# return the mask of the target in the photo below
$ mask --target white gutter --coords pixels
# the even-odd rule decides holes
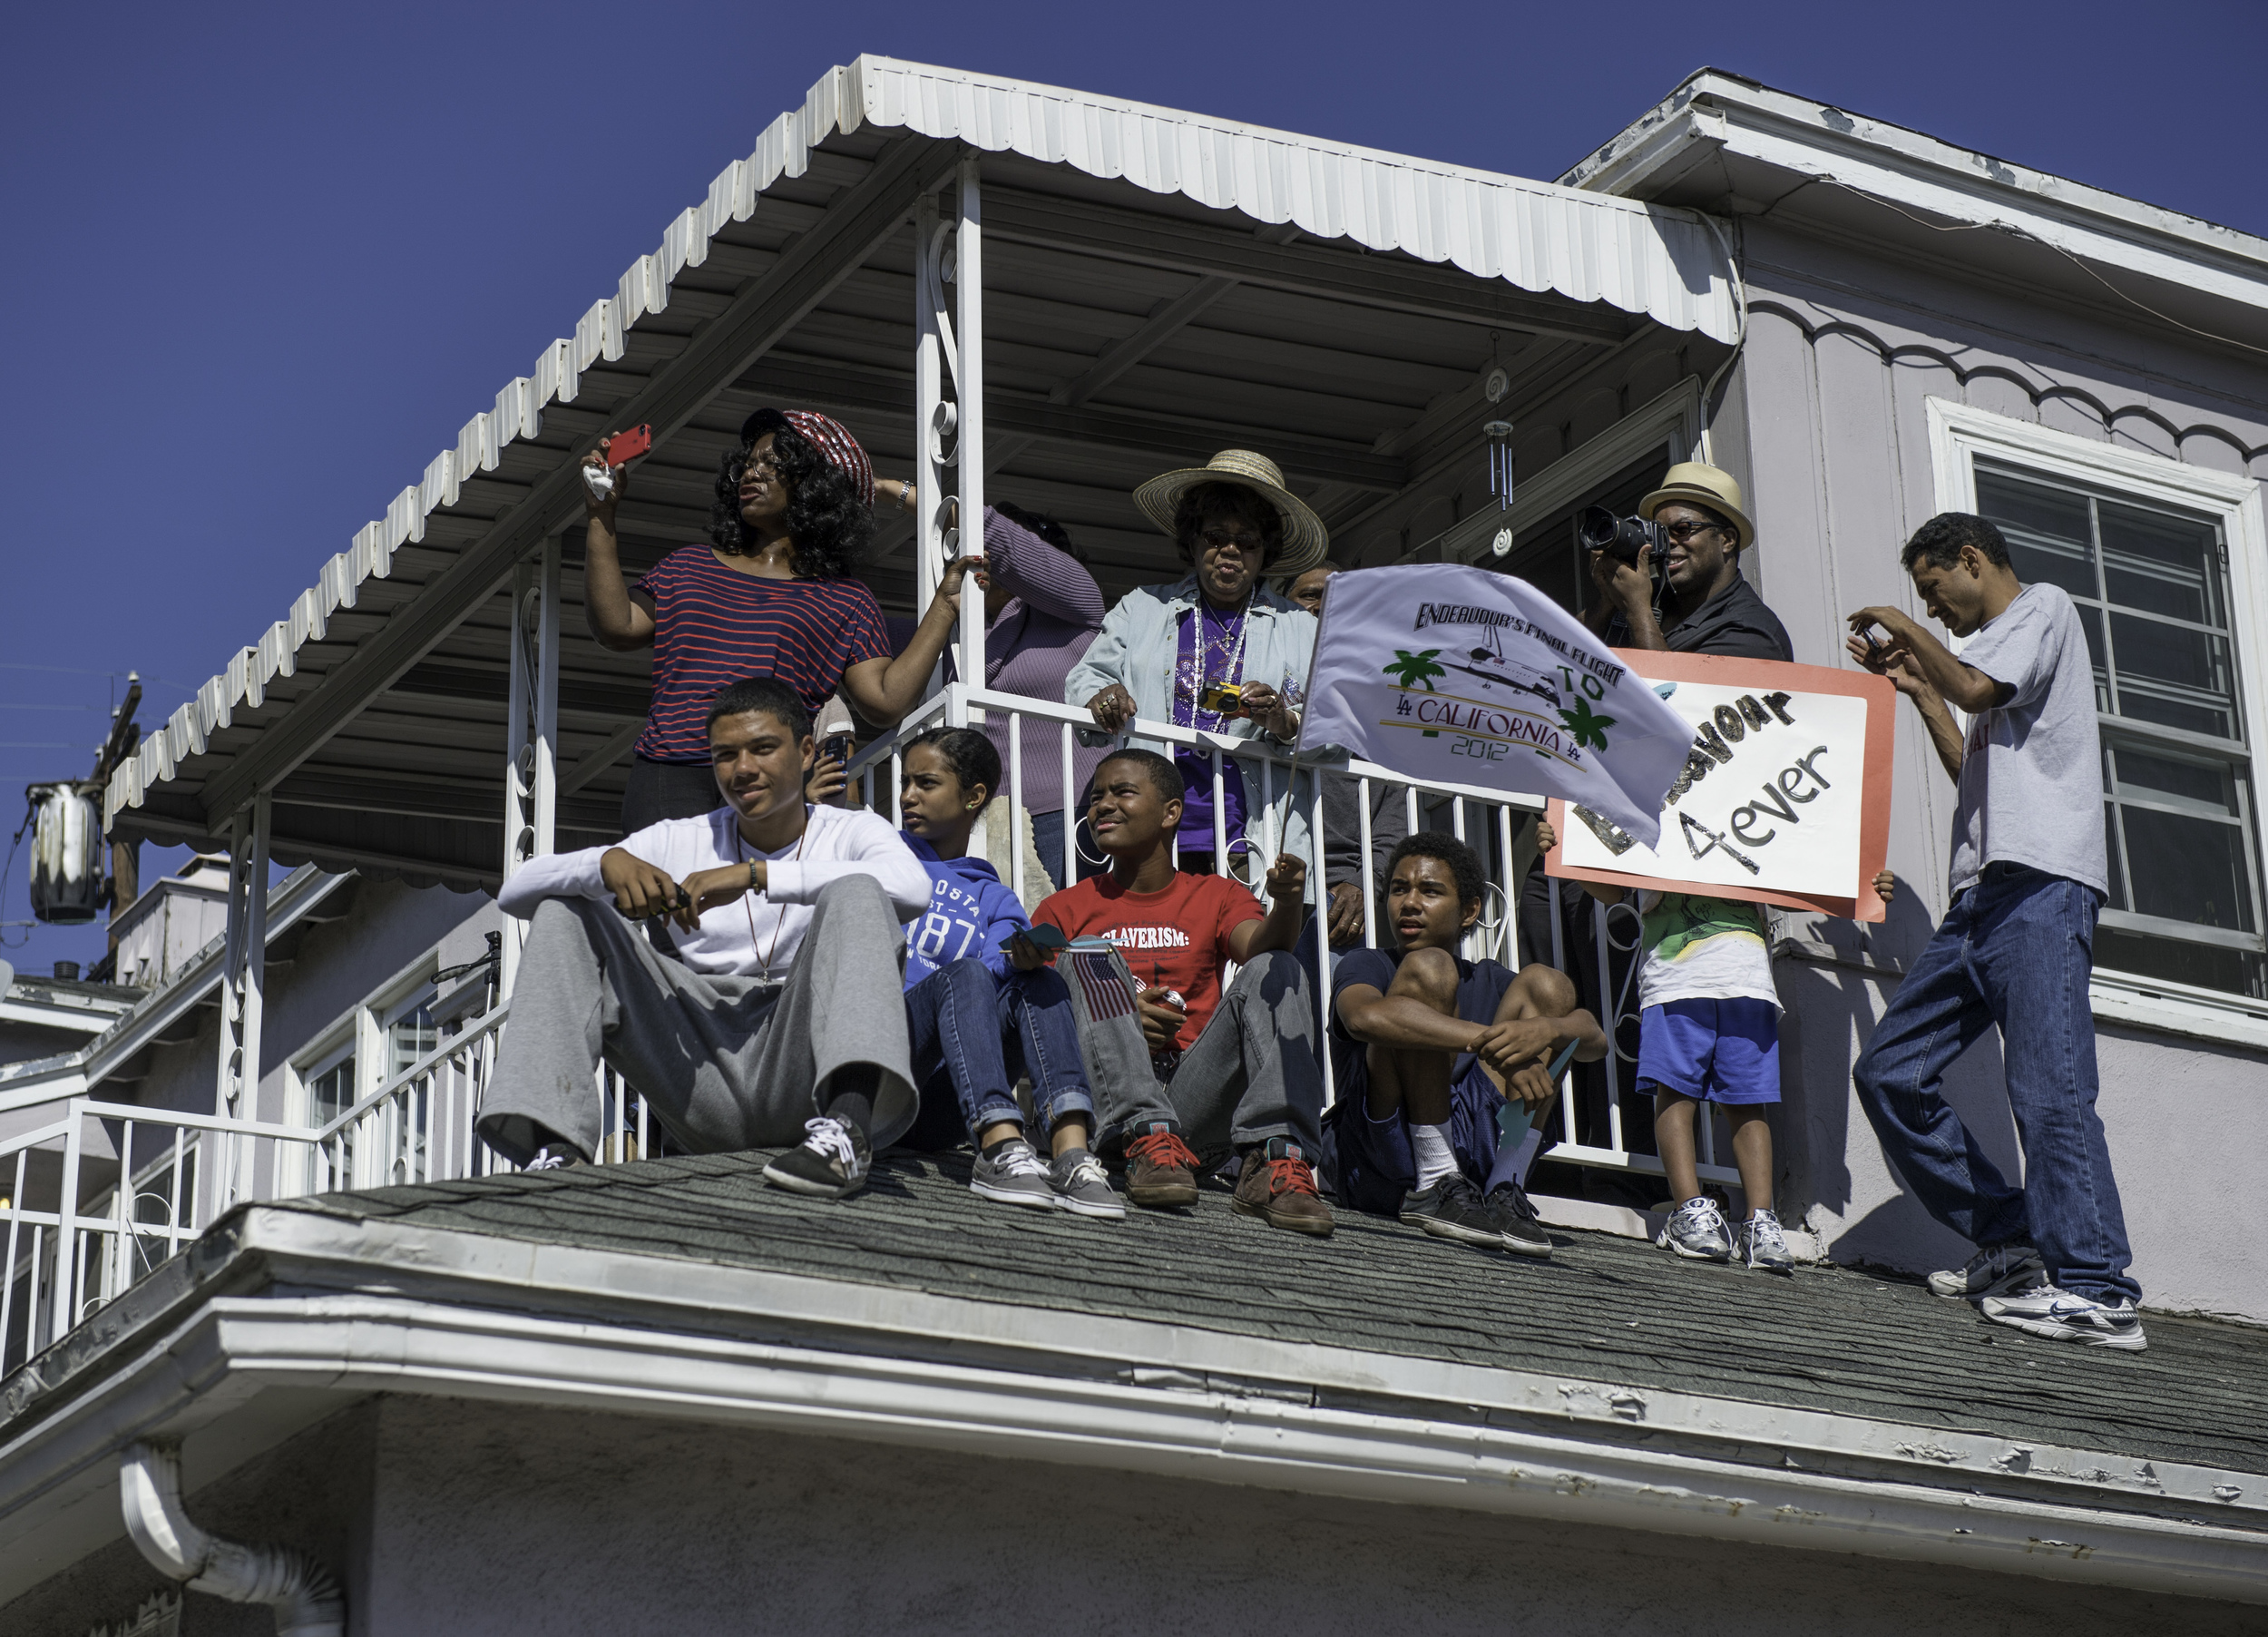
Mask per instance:
[[[138,1443],[124,1452],[120,1471],[122,1509],[126,1531],[146,1560],[170,1577],[188,1586],[239,1603],[258,1603],[273,1607],[278,1637],[344,1637],[344,1601],[331,1572],[298,1551],[287,1547],[246,1545],[210,1534],[193,1524],[181,1508],[178,1456],[171,1449]]]
[[[234,1219],[229,1243],[191,1273],[165,1269],[105,1310],[111,1335],[47,1356],[0,1389],[0,1602],[25,1563],[59,1566],[101,1542],[54,1537],[74,1491],[104,1481],[120,1444],[201,1426],[210,1439],[263,1404],[298,1406],[308,1419],[365,1393],[418,1392],[673,1416],[1344,1495],[1876,1555],[2193,1595],[2268,1603],[2268,1480],[2253,1474],[1753,1402],[841,1282],[258,1208]],[[197,1279],[241,1289],[224,1270],[250,1256],[296,1290],[354,1282],[388,1294],[191,1299]],[[70,1378],[82,1364],[105,1372],[79,1392]]]

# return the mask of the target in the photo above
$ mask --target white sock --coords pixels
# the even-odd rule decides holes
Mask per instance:
[[[1542,1141],[1542,1132],[1532,1125],[1519,1145],[1499,1146],[1485,1191],[1508,1181],[1515,1182],[1524,1188],[1527,1174]]]
[[[1449,1124],[1425,1125],[1412,1122],[1409,1127],[1416,1170],[1416,1190],[1422,1191],[1442,1177],[1454,1173],[1458,1169],[1452,1146]]]

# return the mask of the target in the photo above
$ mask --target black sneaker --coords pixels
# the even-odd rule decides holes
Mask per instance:
[[[564,1142],[553,1142],[538,1148],[523,1169],[528,1171],[544,1171],[582,1165],[587,1162],[581,1152]]]
[[[1452,1171],[1426,1189],[1406,1193],[1399,1219],[1434,1236],[1485,1248],[1501,1248],[1505,1242],[1475,1187],[1460,1173]]]
[[[871,1168],[871,1152],[865,1132],[851,1121],[823,1115],[807,1121],[805,1142],[770,1162],[761,1172],[766,1182],[799,1194],[833,1199],[844,1198],[864,1188]]]
[[[1542,1258],[1550,1257],[1554,1249],[1533,1205],[1517,1182],[1506,1181],[1489,1191],[1484,1202],[1486,1211],[1501,1236],[1505,1248],[1519,1254]]]

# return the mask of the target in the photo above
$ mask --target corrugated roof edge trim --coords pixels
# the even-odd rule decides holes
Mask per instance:
[[[1732,270],[1702,220],[1685,211],[1070,91],[867,55],[822,76],[803,102],[767,127],[752,153],[719,172],[702,201],[670,221],[659,248],[626,270],[614,294],[597,302],[481,414],[330,561],[282,619],[236,655],[113,773],[104,795],[104,827],[231,726],[237,709],[259,710],[270,681],[293,675],[302,644],[325,639],[330,616],[355,604],[363,582],[389,575],[396,550],[423,539],[426,516],[455,503],[464,479],[496,468],[505,444],[539,436],[545,405],[576,401],[581,374],[596,361],[621,359],[626,334],[643,316],[666,310],[671,281],[685,267],[701,265],[717,233],[754,212],[759,196],[782,177],[804,175],[813,147],[870,124],[1058,164],[1276,224],[1290,222],[1319,239],[1343,239],[1587,303],[1599,301],[1730,344],[1739,332]]]

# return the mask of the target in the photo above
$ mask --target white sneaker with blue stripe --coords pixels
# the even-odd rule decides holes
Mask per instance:
[[[2144,1350],[2147,1344],[2136,1308],[2126,1299],[2114,1304],[2063,1290],[2044,1281],[2014,1295],[1985,1298],[1979,1304],[1985,1318],[2039,1336],[2120,1350]]]

